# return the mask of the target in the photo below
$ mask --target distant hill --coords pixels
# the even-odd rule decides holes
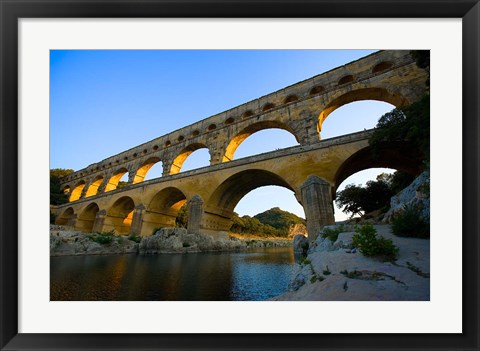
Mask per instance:
[[[278,207],[274,207],[264,212],[258,214],[253,217],[257,219],[264,224],[269,225],[277,229],[289,228],[293,225],[298,224],[305,224],[305,220],[292,213],[282,210]]]
[[[305,220],[290,212],[284,211],[277,207],[258,214],[253,217],[247,215],[240,217],[235,213],[233,219],[233,224],[230,230],[235,233],[246,234],[254,234],[262,236],[271,236],[288,237],[294,229],[295,234],[304,230],[305,226]]]

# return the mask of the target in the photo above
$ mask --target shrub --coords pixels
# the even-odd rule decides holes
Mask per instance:
[[[141,239],[141,237],[139,236],[134,235],[130,235],[128,238],[128,239],[137,243],[140,243]]]
[[[356,227],[355,230],[357,233],[353,235],[352,239],[352,243],[354,247],[358,248],[361,253],[365,256],[370,257],[378,257],[383,259],[386,261],[393,261],[396,259],[399,249],[393,243],[390,239],[385,239],[384,237],[378,236],[376,230],[372,224],[367,224],[361,227]]]
[[[88,238],[89,238],[93,241],[103,245],[105,244],[109,244],[113,241],[113,237],[116,231],[112,230],[108,232],[106,232],[96,233],[92,235],[89,235]]]
[[[405,237],[428,238],[430,237],[430,230],[428,221],[422,218],[419,206],[409,205],[411,206],[404,205],[404,211],[396,216],[392,220],[392,230],[395,235]]]
[[[344,231],[344,228],[342,224],[334,229],[327,228],[323,228],[321,236],[323,237],[321,238],[327,238],[334,242],[338,239],[338,235]]]

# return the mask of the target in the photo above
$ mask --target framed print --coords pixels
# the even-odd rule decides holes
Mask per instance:
[[[1,1],[2,48],[1,269],[1,350],[56,349],[429,349],[478,350],[478,62],[479,6],[477,1],[373,2],[209,2],[41,1]],[[331,116],[350,105],[370,100],[381,103],[372,125],[360,124],[374,108],[364,106],[343,112],[348,116],[333,129]],[[363,187],[350,177],[368,168],[381,169]],[[254,191],[271,186],[277,187],[250,200],[248,211],[240,208]],[[299,211],[281,196],[281,209],[268,201],[285,191]],[[245,140],[254,134],[263,136],[247,152]],[[192,166],[188,162],[203,149],[204,164]],[[411,124],[402,135],[397,124],[388,135],[391,123]],[[260,134],[268,128],[286,134]],[[45,237],[50,213],[50,243]],[[355,190],[363,195],[352,201]]]

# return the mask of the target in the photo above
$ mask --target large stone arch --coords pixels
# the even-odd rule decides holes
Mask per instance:
[[[235,135],[228,143],[223,154],[222,162],[227,162],[233,160],[235,152],[242,142],[250,136],[255,133],[262,130],[269,129],[281,129],[286,131],[292,134],[295,138],[298,143],[300,143],[300,139],[293,129],[287,124],[283,122],[275,120],[265,120],[250,125],[245,128]]]
[[[390,168],[414,175],[418,175],[422,169],[422,158],[417,149],[408,142],[396,142],[386,143],[374,150],[369,146],[362,149],[353,154],[341,164],[336,173],[334,179],[334,185],[332,189],[333,193],[333,199],[336,191],[341,183],[350,176],[358,172],[371,168]]]
[[[174,227],[177,214],[181,207],[185,204],[187,199],[185,194],[182,191],[175,187],[168,187],[157,192],[150,201],[147,206],[143,218],[142,228],[141,231],[143,235],[147,235],[152,234],[154,229],[164,227]]]
[[[69,207],[63,211],[60,215],[55,218],[55,224],[60,225],[72,225],[75,218],[75,216],[74,209],[71,207]]]
[[[345,92],[341,91],[329,101],[320,113],[318,119],[317,130],[319,134],[322,129],[322,124],[331,113],[342,106],[353,102],[369,100],[375,100],[390,103],[396,107],[400,107],[409,104],[409,102],[405,97],[398,93],[390,91],[385,88],[379,87],[375,87],[373,88],[363,88],[352,90]]]
[[[137,170],[134,175],[133,184],[140,183],[138,182],[143,182],[148,172],[153,166],[159,162],[161,162],[161,158],[155,156],[149,158],[144,162],[142,164]]]
[[[94,202],[88,205],[79,215],[75,226],[75,229],[84,232],[92,232],[97,213],[100,211],[99,206]]]
[[[104,180],[104,177],[100,175],[101,176],[97,176],[90,184],[86,192],[85,197],[89,197],[94,196],[98,193],[100,187]]]
[[[122,167],[118,169],[117,169],[109,179],[107,185],[106,183],[105,192],[111,191],[117,189],[120,180],[126,173],[130,173],[126,167]]]
[[[170,170],[170,174],[175,174],[179,173],[186,159],[194,152],[200,149],[204,149],[204,148],[208,149],[210,154],[211,154],[210,150],[206,144],[202,143],[192,143],[187,146],[182,150],[180,151],[173,161]]]
[[[71,192],[69,200],[71,202],[78,200],[81,196],[86,183],[83,179],[76,184]]]
[[[234,209],[240,200],[251,191],[262,186],[274,185],[284,187],[294,192],[294,188],[281,177],[267,170],[255,169],[251,169],[238,172],[225,180],[215,189],[204,205],[204,217],[201,222],[201,229],[207,232],[211,231],[216,232],[229,230],[232,223],[231,220]]]
[[[103,231],[108,231],[115,230],[115,233],[120,234],[129,234],[133,218],[133,214],[135,207],[135,202],[131,197],[127,196],[123,196],[114,202],[114,203],[107,211],[103,227]]]

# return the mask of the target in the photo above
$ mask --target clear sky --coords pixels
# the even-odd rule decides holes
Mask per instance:
[[[372,53],[368,50],[140,50],[52,50],[50,64],[50,168],[68,168],[79,170],[93,163],[213,115]],[[392,109],[392,105],[375,101],[362,101],[346,105],[333,112],[323,124],[322,139],[340,135],[374,127],[379,117]],[[252,191],[243,198],[234,210],[240,214],[254,215],[273,207],[279,207],[304,217],[303,209],[296,201],[291,191],[278,187],[264,187]],[[272,129],[258,132],[245,140],[236,151],[235,158],[244,157],[281,148],[297,145],[293,136],[284,130]],[[206,148],[195,152],[185,161],[182,171],[207,166],[210,158]],[[385,170],[377,169],[357,173],[343,182],[341,188],[350,183],[363,184]],[[156,164],[149,172],[146,180],[161,176],[161,164]],[[344,220],[345,216],[338,210],[336,216],[337,220]]]

